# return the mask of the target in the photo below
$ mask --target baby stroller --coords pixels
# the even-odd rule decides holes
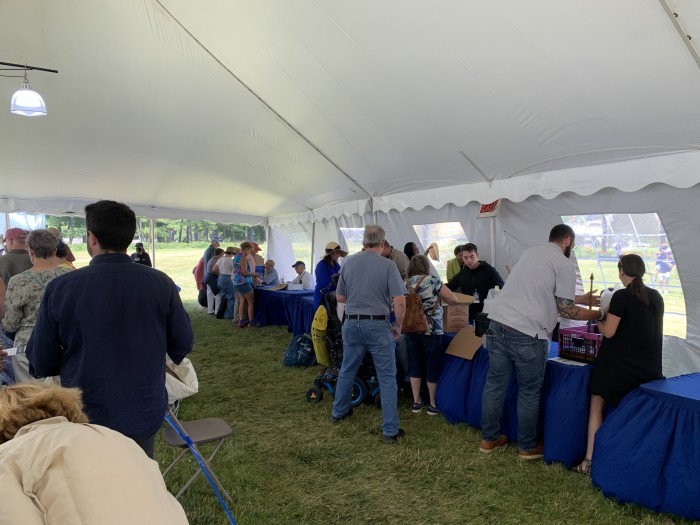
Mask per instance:
[[[337,302],[334,291],[323,295],[323,300],[328,313],[327,330],[325,340],[332,364],[325,368],[314,381],[314,385],[306,393],[307,402],[318,402],[322,401],[325,389],[334,396],[343,358],[343,346],[341,330],[342,324],[337,315]],[[356,407],[363,403],[373,403],[377,407],[381,407],[381,394],[371,354],[367,352],[354,380],[352,389],[351,406]]]

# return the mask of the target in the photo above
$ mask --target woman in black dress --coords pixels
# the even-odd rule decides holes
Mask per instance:
[[[580,472],[589,474],[591,466],[595,434],[602,424],[605,405],[617,406],[623,397],[644,383],[662,378],[662,345],[664,302],[657,291],[644,286],[642,279],[645,272],[644,262],[638,255],[630,254],[621,257],[618,263],[619,277],[625,288],[614,293],[605,320],[597,323],[604,338],[591,372],[590,387],[591,396],[586,457],[575,469]]]

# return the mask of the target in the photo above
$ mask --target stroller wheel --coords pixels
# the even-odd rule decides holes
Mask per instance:
[[[374,404],[376,408],[381,408],[381,393],[379,393],[375,396],[374,400]]]
[[[357,407],[363,403],[367,399],[368,393],[368,388],[366,383],[362,378],[356,377],[353,383],[352,389],[351,406],[353,407]]]
[[[315,386],[308,389],[306,395],[306,399],[310,402],[315,402],[317,403],[323,400],[323,392],[321,388]]]

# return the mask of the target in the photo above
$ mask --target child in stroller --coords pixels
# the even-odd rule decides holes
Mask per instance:
[[[338,304],[336,299],[335,292],[323,293],[323,303],[326,308],[328,315],[327,329],[325,341],[330,357],[331,365],[325,368],[314,381],[314,385],[307,392],[306,397],[309,402],[319,402],[323,399],[324,389],[334,396],[339,373],[343,360],[343,346],[341,330],[342,323],[338,316]],[[381,394],[371,354],[367,352],[353,382],[351,407],[356,407],[363,403],[373,403],[377,407],[381,407]]]

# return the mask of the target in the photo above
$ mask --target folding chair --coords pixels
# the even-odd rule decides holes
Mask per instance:
[[[173,410],[171,408],[165,418],[171,427],[164,430],[163,434],[164,440],[167,445],[183,449],[176,459],[163,471],[164,478],[184,456],[188,450],[193,454],[199,466],[195,473],[176,495],[178,499],[190,486],[201,472],[203,472],[229,519],[231,523],[235,525],[235,521],[222,496],[232,503],[232,499],[228,492],[224,489],[216,475],[210,467],[210,463],[223,444],[225,440],[233,434],[231,427],[224,420],[217,418],[208,418],[183,422],[178,420]],[[216,444],[208,459],[204,459],[196,446],[207,444]]]

